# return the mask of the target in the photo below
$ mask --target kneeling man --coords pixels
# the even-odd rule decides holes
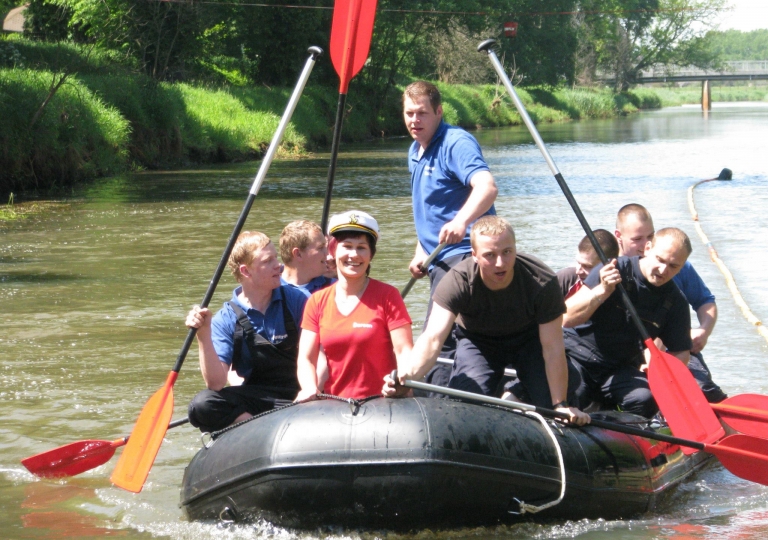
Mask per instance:
[[[656,233],[644,257],[620,257],[607,265],[596,267],[585,280],[585,286],[567,300],[567,311],[564,322],[565,345],[569,358],[582,368],[581,372],[583,384],[579,391],[579,403],[586,403],[594,399],[608,406],[619,406],[623,410],[651,418],[659,409],[650,391],[644,368],[645,363],[644,346],[640,334],[628,314],[616,285],[622,282],[651,338],[661,338],[671,354],[687,364],[691,347],[690,318],[686,299],[672,280],[684,265],[692,250],[690,240],[682,230],[675,228],[664,228]]]
[[[565,305],[555,273],[537,258],[516,252],[514,231],[507,221],[497,216],[484,216],[475,223],[471,231],[471,255],[448,272],[437,287],[433,298],[434,304],[427,326],[412,350],[408,371],[401,378],[421,379],[435,363],[442,345],[456,321],[457,352],[448,387],[489,395],[496,395],[506,365],[514,367],[533,404],[566,412],[574,423],[581,425],[589,422],[589,415],[568,406],[569,367],[563,346],[562,321]],[[571,370],[574,378],[572,387],[578,386],[578,372]]]
[[[185,323],[188,327],[197,329],[200,365],[206,388],[194,397],[188,409],[190,423],[204,432],[216,431],[260,413],[292,402],[300,389],[296,373],[300,325],[307,297],[293,286],[280,286],[281,267],[275,246],[264,233],[246,231],[239,235],[229,259],[229,266],[239,285],[234,291],[231,299],[214,317],[209,309],[196,306],[189,312]]]

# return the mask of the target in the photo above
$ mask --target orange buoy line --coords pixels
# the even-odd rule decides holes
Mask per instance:
[[[738,288],[731,272],[720,258],[716,250],[704,232],[700,224],[694,202],[693,192],[697,186],[707,182],[719,180],[731,180],[732,172],[728,169],[723,169],[718,177],[700,181],[689,187],[688,192],[688,203],[694,224],[696,230],[703,243],[707,246],[711,260],[717,265],[724,277],[727,285],[736,303],[749,323],[756,327],[757,331],[768,341],[768,329],[751,310],[743,298]]]

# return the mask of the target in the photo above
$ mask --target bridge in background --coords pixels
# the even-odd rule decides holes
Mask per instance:
[[[693,67],[685,67],[658,65],[642,71],[635,84],[668,83],[702,82],[702,109],[706,111],[711,110],[711,92],[710,81],[768,80],[768,59],[759,61],[731,61],[725,62],[725,69],[721,71],[705,70]],[[616,80],[607,77],[598,79],[605,84],[613,84]]]
[[[733,61],[725,62],[726,67],[723,71],[705,70],[691,67],[655,66],[641,72],[641,76],[637,82],[639,84],[673,82],[718,81],[753,80],[768,80],[768,60],[760,61]]]

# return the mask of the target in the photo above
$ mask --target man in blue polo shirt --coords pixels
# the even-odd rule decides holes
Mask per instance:
[[[300,325],[307,296],[293,287],[280,285],[281,267],[275,247],[264,233],[245,231],[238,238],[229,259],[229,266],[239,285],[234,291],[231,299],[214,317],[209,309],[196,306],[189,312],[185,323],[188,327],[197,329],[201,372],[207,388],[194,397],[188,408],[190,423],[205,432],[216,431],[270,409],[291,403],[299,391],[296,363]]]
[[[470,227],[479,217],[489,214],[495,215],[494,202],[498,191],[493,177],[484,159],[479,145],[474,137],[465,131],[444,122],[440,92],[434,84],[418,80],[407,87],[403,95],[404,122],[414,141],[409,150],[408,162],[411,179],[414,218],[418,240],[414,257],[409,266],[412,276],[419,279],[429,274],[431,285],[430,298],[425,323],[431,311],[433,294],[442,277],[454,266],[469,255],[471,251],[469,235]],[[437,257],[430,268],[423,268],[424,261],[441,242],[448,244]],[[443,349],[443,356],[452,355],[452,347],[450,342]],[[447,380],[430,379],[436,384],[447,383]]]
[[[296,220],[289,223],[282,231],[279,240],[279,253],[284,266],[281,278],[281,284],[292,286],[308,297],[314,292],[330,285],[336,279],[325,276],[328,270],[327,259],[327,242],[322,230],[318,224],[308,220]]]

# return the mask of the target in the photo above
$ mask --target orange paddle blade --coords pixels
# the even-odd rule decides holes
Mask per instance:
[[[169,425],[173,410],[173,386],[179,372],[171,371],[164,386],[149,399],[139,416],[125,448],[110,479],[117,486],[135,493],[140,492],[145,482]]]
[[[40,477],[53,478],[69,476],[73,476],[97,467],[109,461],[115,452],[116,448],[126,444],[126,439],[122,438],[114,441],[98,440],[85,440],[72,443],[24,459],[20,462],[32,473]]]
[[[714,443],[725,436],[724,430],[700,388],[688,369],[679,359],[667,353],[661,352],[650,338],[645,343],[651,354],[648,375],[649,383],[654,397],[671,430],[676,437],[689,439],[706,444]],[[683,447],[683,452],[687,454],[695,453],[695,449]]]
[[[728,398],[722,402],[711,406],[722,421],[735,430],[748,435],[768,439],[768,396],[756,394],[742,394]]]
[[[768,486],[768,440],[741,434],[736,434],[727,437],[712,445],[705,445],[705,451],[714,454],[720,461],[724,467],[738,477]]]
[[[340,78],[340,86],[339,93],[346,94],[350,80],[361,70],[368,57],[376,10],[377,0],[336,0],[334,6],[330,45],[331,58],[335,69]]]

